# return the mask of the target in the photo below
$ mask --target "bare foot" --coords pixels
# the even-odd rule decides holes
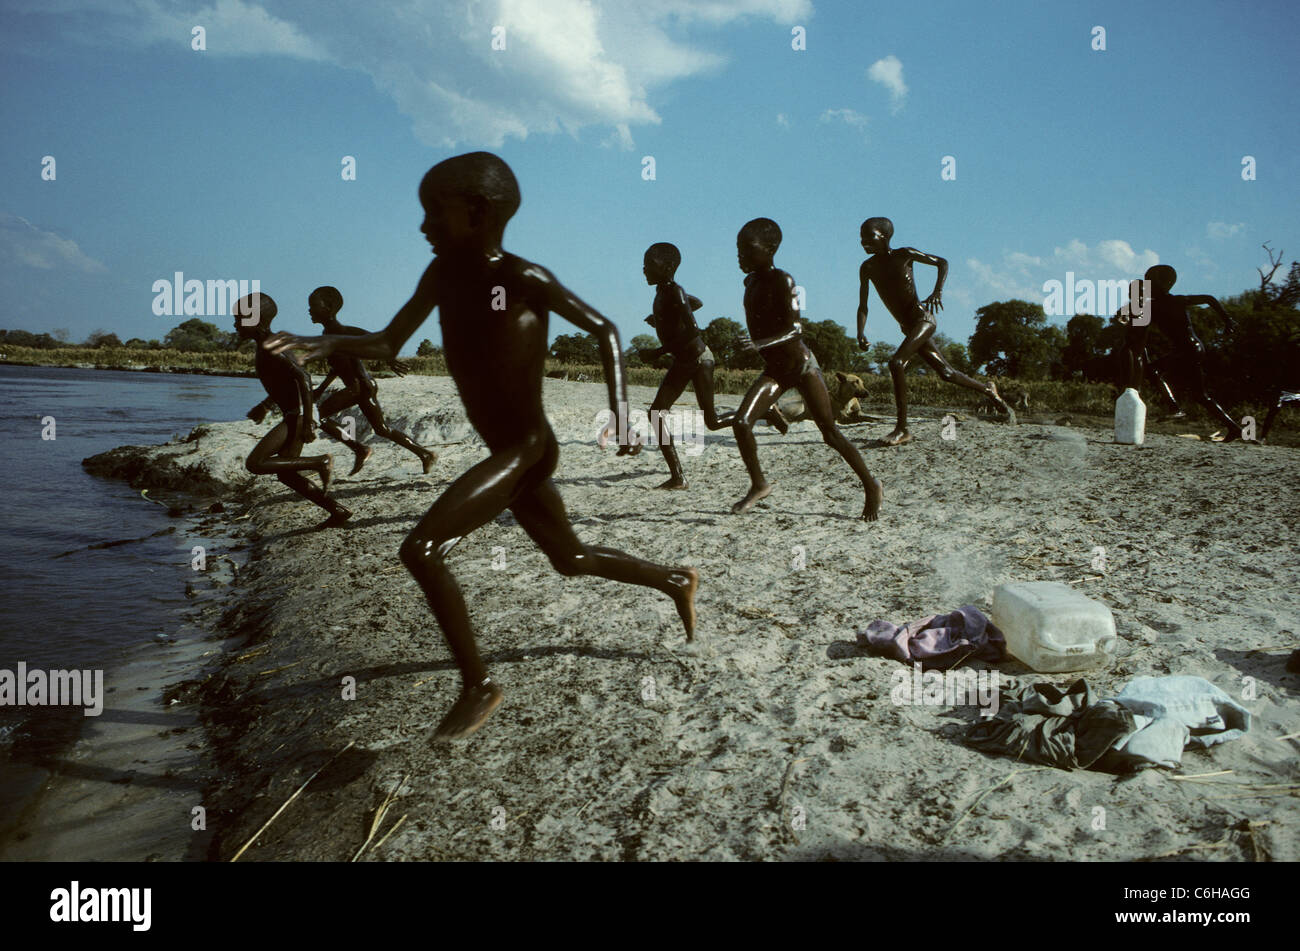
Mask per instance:
[[[433,464],[438,458],[436,452],[427,449],[422,452],[420,457],[422,462],[423,470],[423,474],[428,474]]]
[[[911,433],[904,427],[897,427],[881,441],[884,446],[898,446],[912,441],[913,437]]]
[[[349,475],[355,475],[360,471],[365,463],[373,453],[372,447],[362,445],[356,450],[354,450],[355,457],[353,467]]]
[[[333,464],[332,455],[327,454],[319,472],[322,482],[322,491],[328,492],[332,481],[333,473]]]
[[[330,517],[323,523],[321,527],[336,527],[342,525],[351,518],[353,513],[343,505],[336,503],[334,509],[331,513]]]
[[[779,409],[774,405],[764,419],[782,435],[787,434],[789,426],[788,422]]]
[[[503,690],[488,678],[482,683],[462,689],[461,695],[431,736],[434,741],[445,741],[467,737],[479,729],[503,699]]]
[[[872,478],[871,483],[865,486],[866,496],[862,518],[867,521],[876,521],[883,498],[883,487],[878,479]]]
[[[765,483],[760,486],[752,487],[749,493],[732,507],[732,514],[742,514],[749,511],[753,507],[755,503],[769,495],[772,490],[772,485]]]
[[[668,581],[674,588],[668,592],[673,598],[684,625],[688,642],[693,640],[696,618],[694,599],[698,585],[698,572],[693,568],[681,568],[671,572]]]
[[[674,477],[655,487],[656,489],[671,490],[684,490],[688,488],[687,481]]]
[[[992,399],[997,403],[1008,416],[1008,423],[1011,425],[1017,425],[1017,420],[1015,412],[1010,406],[1000,395],[997,391],[996,384],[990,381],[989,389]]]

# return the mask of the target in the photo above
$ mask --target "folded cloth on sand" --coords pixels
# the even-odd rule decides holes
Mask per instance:
[[[966,742],[978,748],[1065,769],[1084,768],[1115,772],[1159,766],[1171,768],[1179,767],[1184,748],[1203,748],[1242,736],[1249,728],[1251,714],[1206,679],[1192,676],[1136,677],[1116,697],[1100,700],[1085,679],[1079,679],[1063,690],[1049,683],[1026,684],[1003,680],[997,716],[974,723],[967,731]]]
[[[947,669],[969,658],[994,663],[1006,658],[1006,643],[1003,634],[985,615],[972,605],[966,605],[948,614],[930,616],[899,626],[885,620],[874,620],[857,636],[859,645],[874,653],[886,655],[907,663],[920,662],[924,669]]]

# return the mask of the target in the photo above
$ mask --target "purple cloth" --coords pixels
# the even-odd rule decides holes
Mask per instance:
[[[920,662],[924,669],[945,669],[971,658],[987,662],[1000,662],[1006,658],[1006,645],[1004,635],[985,615],[971,604],[947,614],[930,616],[899,626],[885,620],[873,620],[866,630],[857,635],[859,645],[874,653],[887,655],[905,663]]]

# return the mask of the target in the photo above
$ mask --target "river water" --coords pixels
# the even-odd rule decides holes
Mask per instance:
[[[92,477],[81,466],[82,459],[120,445],[161,443],[204,422],[239,419],[265,395],[256,379],[54,368],[0,366],[0,424],[6,476],[0,512],[0,573],[6,594],[0,601],[0,670],[15,671],[20,660],[30,669],[110,669],[126,648],[171,637],[184,607],[192,545],[204,543],[187,531],[189,522],[168,517],[166,508],[123,483]],[[23,729],[28,708],[0,705],[0,757]],[[102,549],[89,546],[128,539],[143,539]],[[53,416],[53,440],[42,436]],[[146,537],[175,527],[175,533]]]

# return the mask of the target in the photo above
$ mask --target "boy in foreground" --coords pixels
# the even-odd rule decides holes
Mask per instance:
[[[694,635],[697,574],[693,568],[655,565],[614,549],[584,545],[574,533],[552,478],[559,447],[542,408],[548,313],[553,310],[599,340],[612,417],[604,435],[612,435],[627,412],[626,382],[616,327],[560,284],[547,269],[505,252],[501,246],[504,228],[521,203],[518,185],[511,169],[495,154],[478,152],[457,156],[435,165],[423,178],[418,192],[426,214],[421,229],[436,253],[413,295],[384,330],[363,336],[296,337],[279,333],[263,344],[276,352],[296,348],[315,358],[341,351],[364,359],[391,360],[435,307],[439,307],[445,357],[468,417],[492,454],[452,482],[402,543],[399,556],[420,585],[458,665],[463,683],[461,694],[433,734],[440,741],[468,736],[480,727],[502,700],[502,690],[490,677],[479,655],[466,604],[445,557],[462,538],[508,509],[563,576],[590,575],[655,588],[673,599],[689,640]]]

